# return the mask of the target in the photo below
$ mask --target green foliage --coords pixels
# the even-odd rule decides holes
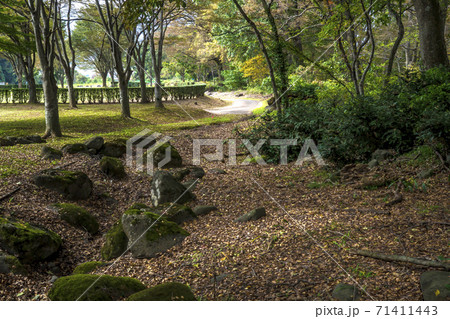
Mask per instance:
[[[229,90],[235,90],[242,89],[246,87],[246,82],[244,78],[243,73],[239,70],[227,70],[222,72],[222,74],[224,78],[224,83],[225,87]]]
[[[91,261],[78,265],[75,269],[74,268],[73,275],[82,274],[89,274],[101,267],[108,265],[109,264],[104,262],[98,261]]]

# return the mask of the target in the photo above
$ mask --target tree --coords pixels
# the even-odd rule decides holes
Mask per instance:
[[[149,46],[149,33],[147,29],[142,29],[141,35],[136,44],[136,48],[134,52],[134,60],[135,58],[137,72],[139,76],[140,85],[141,93],[141,103],[148,103],[149,101],[146,90],[146,59]]]
[[[122,111],[122,116],[126,118],[131,118],[130,105],[129,100],[128,85],[132,72],[131,66],[133,54],[135,49],[136,33],[136,26],[127,29],[125,23],[123,13],[125,0],[104,0],[104,4],[102,6],[99,0],[95,0],[96,4],[101,20],[103,26],[107,34],[112,52],[114,65],[118,78],[120,94],[120,99]],[[127,41],[127,45],[125,49],[120,44],[123,36],[126,36]],[[123,51],[125,51],[125,56],[124,58]]]
[[[422,59],[426,69],[442,66],[449,68],[449,61],[446,48],[444,32],[445,32],[445,25],[447,14],[448,0],[413,0],[419,27],[420,50]]]

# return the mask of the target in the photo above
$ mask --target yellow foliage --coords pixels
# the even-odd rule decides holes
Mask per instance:
[[[269,70],[264,57],[262,55],[258,55],[258,56],[252,58],[244,62],[241,68],[242,73],[243,71],[244,77],[250,78],[253,81],[257,82],[261,82],[263,79],[269,75]]]

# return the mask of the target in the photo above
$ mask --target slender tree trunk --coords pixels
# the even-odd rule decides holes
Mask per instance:
[[[388,3],[388,8],[389,12],[393,15],[396,20],[397,26],[398,28],[397,37],[391,50],[386,71],[386,76],[385,85],[388,83],[388,79],[390,76],[392,72],[394,62],[397,52],[401,42],[403,39],[405,30],[404,29],[402,18],[403,11],[402,6],[402,1],[399,2],[399,12],[397,12],[393,9],[390,0]]]
[[[419,27],[420,51],[426,69],[442,66],[449,68],[450,66],[446,48],[444,30],[445,32],[445,26],[447,7],[447,0],[413,0]]]
[[[148,103],[149,101],[146,91],[146,90],[145,71],[139,68],[138,69],[139,79],[140,83],[141,99],[141,103]]]
[[[54,136],[58,137],[62,136],[61,131],[59,119],[58,103],[57,90],[57,86],[56,81],[53,75],[53,70],[50,68],[43,68],[43,87],[44,95],[45,111],[46,129],[44,137]]]
[[[164,106],[162,100],[162,88],[160,82],[161,84],[160,72],[157,72],[155,67],[155,107],[158,108],[164,108]]]
[[[36,89],[36,85],[35,80],[33,74],[26,73],[26,79],[28,84],[28,88],[29,98],[28,103],[31,104],[36,104],[38,103],[37,98]]]
[[[68,95],[69,107],[73,108],[77,108],[77,100],[76,93],[74,89],[74,81],[73,77],[69,76],[67,76],[67,83]]]
[[[107,72],[100,72],[100,73],[102,80],[102,87],[107,87]]]
[[[120,102],[122,109],[122,116],[126,118],[131,118],[128,88],[128,81],[126,81],[125,76],[119,76],[119,81],[120,98]]]
[[[114,69],[113,67],[110,71],[111,81],[111,87],[115,87],[116,86],[115,83],[114,73]]]

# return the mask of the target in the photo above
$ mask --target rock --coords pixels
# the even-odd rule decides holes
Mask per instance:
[[[114,225],[107,233],[105,237],[105,243],[101,250],[101,255],[104,260],[111,260],[119,257],[127,250],[128,244],[128,238],[123,230],[122,223],[120,219],[119,222]]]
[[[125,169],[124,165],[120,159],[112,157],[106,156],[105,156],[101,159],[100,164],[100,168],[102,172],[103,172],[110,177],[119,179],[124,177],[126,176]]]
[[[188,174],[194,178],[198,178],[200,179],[204,177],[205,176],[205,172],[203,168],[195,166],[190,169],[190,174]]]
[[[74,301],[78,300],[83,301],[118,301],[128,297],[137,292],[144,290],[146,287],[136,279],[125,277],[115,277],[107,275],[99,276],[100,275],[82,274],[78,274],[59,278],[55,281],[47,296],[53,301]]]
[[[213,174],[227,174],[227,172],[225,170],[217,168],[212,168],[214,169],[210,169],[208,172],[208,173]]]
[[[14,256],[5,254],[5,253],[0,252],[0,273],[8,274],[9,273],[21,275],[25,275],[28,273],[18,259]]]
[[[65,196],[66,198],[74,200],[81,199],[87,199],[92,194],[93,184],[87,175],[81,172],[68,171],[56,169],[49,169],[40,172],[39,174],[33,177],[33,183],[38,186],[53,190]]]
[[[15,141],[15,144],[21,145],[25,145],[32,144],[33,142],[29,140],[25,137],[17,137]]]
[[[434,169],[427,169],[429,170],[424,170],[418,173],[417,178],[422,179],[427,179],[433,176],[434,176],[435,173]]]
[[[40,144],[45,143],[47,142],[40,136],[38,135],[29,135],[31,136],[26,136],[25,139],[32,142],[32,143],[36,143]]]
[[[89,274],[93,272],[99,268],[105,267],[111,264],[109,263],[98,261],[91,261],[89,262],[83,263],[77,266],[74,270],[72,274],[74,275],[81,274]]]
[[[55,275],[53,275],[49,281],[52,285],[59,277]]]
[[[63,155],[62,151],[52,148],[48,146],[43,146],[41,150],[41,157],[46,160],[58,160],[62,158],[63,156]]]
[[[241,97],[245,95],[243,93],[239,93],[234,96],[239,97]]]
[[[179,283],[172,282],[168,282],[143,290],[128,297],[127,301],[197,301],[193,293],[189,287],[183,284]]]
[[[64,145],[62,149],[60,150],[64,153],[71,154],[84,153],[88,153],[88,149],[85,144],[77,143],[73,144],[68,144]]]
[[[182,159],[178,151],[168,142],[161,145],[155,145],[150,148],[145,152],[144,157],[144,162],[148,159],[147,157],[149,153],[153,153],[153,169],[160,168],[165,168],[182,167]],[[159,166],[162,161],[166,159],[166,152],[170,152],[170,160],[166,163],[160,167]]]
[[[9,139],[4,138],[0,138],[0,147],[9,146],[14,146],[15,144],[14,142]]]
[[[450,272],[444,271],[427,271],[421,275],[420,280],[421,288],[423,295],[424,301],[450,301]]]
[[[170,171],[170,174],[179,182],[180,182],[187,176],[191,173],[191,170],[188,168],[184,168],[180,169],[175,169]]]
[[[126,152],[126,142],[124,142],[120,140],[115,140],[117,141],[108,142],[104,143],[104,144],[100,152],[103,156],[114,157],[119,158],[123,156]]]
[[[151,196],[152,202],[155,207],[161,204],[171,202],[175,202],[179,204],[183,204],[192,200],[196,198],[190,191],[186,190],[186,187],[179,183],[170,173],[163,171],[158,171],[154,174],[151,186]]]
[[[205,215],[210,213],[210,212],[218,210],[218,208],[214,206],[198,206],[193,209],[193,210],[196,215],[199,216]]]
[[[159,206],[155,208],[151,208],[141,209],[141,211],[145,211],[154,213],[159,215],[163,215],[164,218],[179,225],[197,218],[197,216],[192,210],[192,209],[186,206],[177,204],[171,204],[167,203]]]
[[[257,220],[267,215],[264,207],[260,207],[260,208],[255,209],[243,215],[236,219],[235,218],[235,222],[244,222]]]
[[[134,243],[129,248],[134,258],[150,258],[156,256],[156,254],[164,252],[174,246],[179,244],[190,234],[175,223],[167,220],[159,215],[151,212],[144,212],[135,209],[133,210],[127,210],[122,217],[122,223],[124,231],[129,240],[129,243]]]
[[[198,179],[194,180],[189,180],[185,182],[182,183],[182,184],[185,188],[190,190],[190,191],[194,190],[196,186],[198,183]]]
[[[334,289],[332,293],[333,298],[334,298],[340,301],[355,301],[360,299],[360,294],[358,289],[354,286],[347,284],[343,283],[339,283]]]
[[[11,221],[7,219],[0,217],[0,248],[9,253],[17,257],[24,263],[30,263],[45,260],[53,256],[59,249],[62,243],[61,238],[55,233],[44,228],[32,226],[27,223]]]
[[[371,168],[373,168],[379,165],[379,163],[377,159],[375,159],[371,160],[368,164],[368,167]]]
[[[72,226],[88,232],[91,234],[94,234],[98,232],[99,226],[97,219],[93,216],[85,209],[76,205],[68,203],[60,203],[52,205],[58,212],[61,219],[65,221]]]
[[[394,157],[396,151],[392,150],[377,149],[376,151],[372,153],[372,160],[377,160],[378,162],[382,162],[386,160]]]
[[[87,149],[92,149],[96,151],[96,152],[100,151],[104,144],[104,140],[102,137],[98,136],[97,136],[90,139],[84,143],[86,145]]]

